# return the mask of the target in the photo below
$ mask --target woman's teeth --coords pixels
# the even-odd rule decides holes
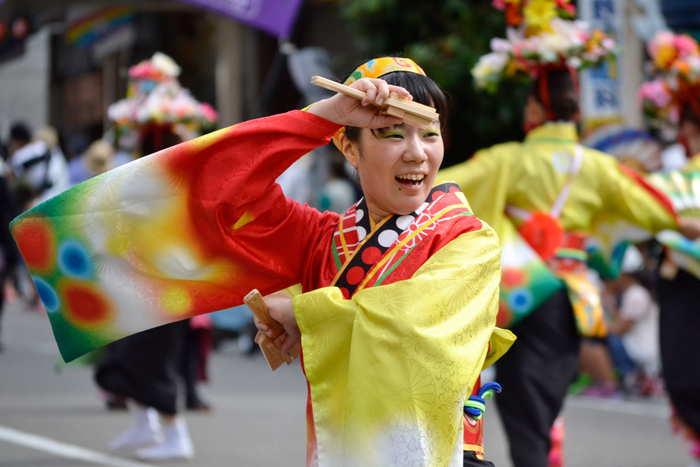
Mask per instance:
[[[400,175],[394,178],[401,183],[409,183],[414,186],[420,185],[425,177],[425,174],[406,174],[404,175]]]

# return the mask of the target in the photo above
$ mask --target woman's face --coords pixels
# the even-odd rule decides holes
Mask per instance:
[[[429,128],[423,129],[407,124],[374,130],[362,129],[358,142],[342,142],[346,157],[352,165],[358,169],[361,184],[372,218],[377,222],[390,214],[406,215],[415,211],[424,203],[435,181],[436,174],[443,159],[444,149],[439,122],[435,121]]]

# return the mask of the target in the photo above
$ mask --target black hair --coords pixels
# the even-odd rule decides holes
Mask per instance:
[[[378,78],[387,82],[388,84],[402,87],[408,91],[412,96],[414,102],[434,107],[439,115],[441,129],[445,129],[449,108],[448,95],[431,79],[426,76],[413,72],[395,71],[386,74]],[[349,140],[354,142],[359,139],[360,132],[361,128],[348,126],[346,129],[346,134]],[[349,77],[352,72],[347,74],[343,81]]]
[[[26,124],[22,123],[15,123],[10,130],[10,138],[13,140],[17,140],[22,142],[26,144],[31,140],[30,132]]]
[[[681,107],[679,123],[688,122],[700,127],[700,117],[697,112],[695,107],[689,102],[683,102]],[[700,107],[700,101],[694,97],[690,97],[691,99],[695,99]]]
[[[162,126],[152,125],[142,129],[140,145],[140,149],[141,157],[152,154],[159,151],[176,145],[182,142],[182,139],[175,133],[171,127],[167,126]]]
[[[558,69],[552,70],[544,71],[533,84],[531,90],[531,94],[540,104],[545,105],[540,92],[541,80],[546,78],[549,97],[549,109],[554,115],[554,120],[560,120],[571,121],[575,120],[580,113],[579,97],[572,73],[569,69]]]

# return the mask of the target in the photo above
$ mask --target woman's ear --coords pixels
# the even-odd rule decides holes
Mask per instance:
[[[341,151],[346,159],[353,167],[358,168],[359,164],[359,151],[357,147],[357,144],[351,141],[350,140],[344,131],[339,137],[339,141],[341,149]]]

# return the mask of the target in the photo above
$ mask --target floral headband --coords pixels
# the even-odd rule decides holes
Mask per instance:
[[[547,70],[569,68],[573,76],[576,71],[615,58],[615,41],[600,30],[591,31],[585,22],[573,20],[576,10],[569,0],[493,0],[493,6],[506,13],[507,24],[506,39],[493,38],[490,45],[492,52],[481,57],[472,71],[477,87],[485,89],[490,92],[495,92],[503,79],[526,81],[536,79]]]
[[[345,80],[344,85],[348,85],[362,78],[379,78],[389,73],[399,71],[416,73],[425,76],[425,72],[412,60],[407,58],[393,57],[384,57],[373,59],[360,66]],[[342,127],[333,135],[333,141],[337,148],[341,149],[339,139],[340,135],[346,131],[346,127]]]
[[[681,111],[689,104],[700,118],[700,106],[697,101],[700,96],[700,47],[694,39],[687,35],[677,35],[667,31],[660,31],[648,44],[649,54],[652,60],[652,67],[657,76],[654,80],[643,84],[639,91],[639,97],[646,115],[657,120],[668,120],[674,123],[678,123]]]

